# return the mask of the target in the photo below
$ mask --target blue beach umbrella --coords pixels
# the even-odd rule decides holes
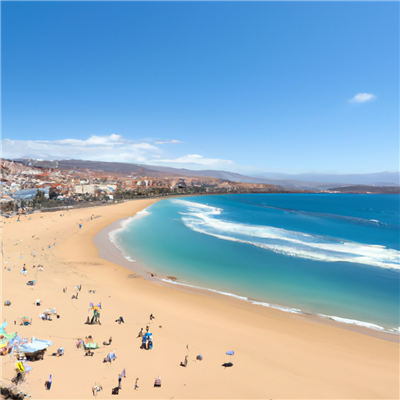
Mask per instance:
[[[226,354],[230,356],[230,364],[234,365],[233,364],[231,360],[232,356],[234,355],[234,351],[227,351]]]

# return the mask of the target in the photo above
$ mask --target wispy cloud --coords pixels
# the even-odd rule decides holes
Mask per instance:
[[[182,141],[176,140],[159,140],[154,142],[157,144],[174,144],[183,143]]]
[[[90,160],[107,161],[138,162],[146,163],[149,159],[160,155],[161,151],[158,147],[146,142],[137,142],[125,139],[120,135],[112,134],[108,136],[98,136],[94,135],[85,140],[75,139],[67,139],[50,141],[48,140],[14,140],[6,139],[2,140],[2,154],[4,158],[25,158],[56,159],[63,159],[74,158]]]
[[[371,101],[376,99],[376,96],[372,94],[368,93],[358,93],[360,94],[356,94],[353,98],[349,100],[349,102],[354,103],[363,103]]]
[[[14,159],[19,158],[48,159],[48,160],[67,159],[81,159],[95,161],[126,162],[149,164],[155,163],[160,164],[167,163],[172,166],[175,164],[181,166],[182,164],[211,166],[233,164],[233,161],[228,160],[207,158],[197,154],[190,154],[174,159],[166,159],[166,154],[158,147],[148,142],[153,140],[135,141],[123,138],[121,135],[112,134],[108,136],[98,136],[94,135],[84,140],[78,139],[46,140],[14,140],[6,139],[2,140],[2,154],[4,158]],[[179,141],[160,141],[154,143],[179,143]]]
[[[203,156],[195,154],[190,154],[192,155],[188,155],[180,157],[176,159],[161,159],[156,161],[166,163],[186,164],[207,165],[209,166],[214,165],[222,165],[233,164],[233,161],[229,160],[218,159],[204,158]]]

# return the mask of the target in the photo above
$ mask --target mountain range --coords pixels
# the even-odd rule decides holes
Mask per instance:
[[[186,177],[194,176],[208,177],[240,182],[253,183],[265,183],[277,185],[289,188],[310,190],[327,189],[340,186],[357,185],[384,186],[395,186],[400,185],[400,176],[399,171],[391,171],[375,173],[361,174],[324,174],[310,173],[300,174],[266,173],[258,174],[253,176],[218,170],[203,170],[199,171],[179,168],[127,163],[78,160],[57,160],[53,161],[29,159],[18,159],[17,161],[22,162],[27,165],[48,168],[73,169],[87,169],[126,174],[138,174],[157,177]]]

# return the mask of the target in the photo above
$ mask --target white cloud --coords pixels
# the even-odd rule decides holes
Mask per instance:
[[[75,139],[67,139],[50,141],[48,140],[14,140],[6,139],[2,140],[2,157],[11,159],[16,158],[64,159],[73,158],[104,161],[140,162],[144,163],[148,160],[158,155],[162,151],[157,147],[147,142],[137,142],[125,139],[120,135],[113,134],[108,136],[92,136],[85,140]]]
[[[229,160],[206,158],[197,154],[191,154],[174,159],[165,159],[166,154],[158,147],[145,141],[133,141],[124,138],[120,135],[113,134],[108,136],[92,136],[85,140],[77,139],[47,140],[14,140],[6,139],[2,140],[2,156],[9,159],[26,158],[54,160],[61,159],[80,159],[94,161],[125,162],[149,164],[155,163],[158,164],[167,163],[171,165],[176,163],[178,167],[183,164],[212,166],[234,164]],[[179,141],[169,141],[175,143]]]
[[[156,144],[171,144],[171,143],[175,144],[179,143],[183,143],[182,141],[176,140],[168,140],[162,141],[164,140],[158,140],[160,141],[155,141]]]
[[[368,93],[360,93],[356,95],[351,99],[350,98],[349,102],[356,103],[364,103],[376,99],[376,96],[372,94]]]
[[[158,160],[159,162],[168,163],[186,164],[209,165],[222,165],[233,164],[233,161],[229,160],[204,158],[203,156],[195,154],[190,154],[192,155],[188,155],[171,160],[172,159],[164,159]]]

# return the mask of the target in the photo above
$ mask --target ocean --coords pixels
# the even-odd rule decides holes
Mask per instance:
[[[177,278],[176,283],[203,288],[243,299],[252,303],[293,313],[308,313],[377,330],[399,333],[399,284],[400,272],[399,195],[305,194],[241,194],[237,195],[203,196],[162,200],[124,222],[123,228],[110,232],[110,238],[128,260],[140,263],[143,268],[160,276]]]

